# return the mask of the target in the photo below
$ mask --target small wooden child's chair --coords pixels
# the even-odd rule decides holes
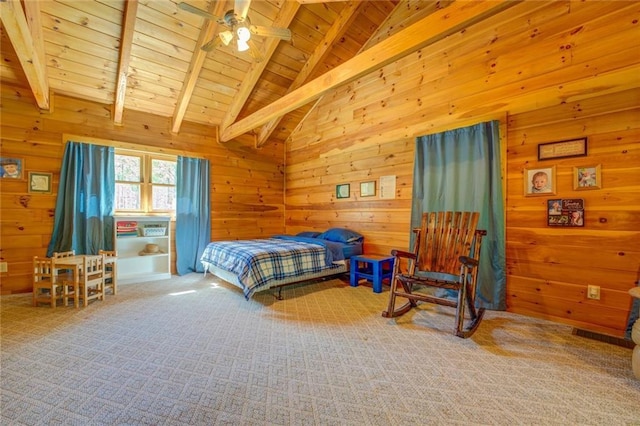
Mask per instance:
[[[62,280],[58,281],[55,266],[55,259],[49,258],[34,256],[33,261],[33,305],[37,306],[41,303],[49,303],[52,308],[56,308],[58,301],[64,299],[65,306],[67,301],[66,293],[64,290],[65,286]]]
[[[83,262],[80,269],[79,290],[79,294],[75,297],[79,297],[82,301],[84,307],[88,306],[89,300],[104,300],[104,255],[84,255]]]
[[[116,295],[117,293],[117,251],[99,250],[99,254],[105,256],[104,267],[104,279],[105,293],[110,288],[113,295]]]

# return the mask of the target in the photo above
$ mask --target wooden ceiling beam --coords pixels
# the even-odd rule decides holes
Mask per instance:
[[[343,1],[345,0],[296,0],[301,4],[309,4],[322,3],[326,3]],[[361,0],[357,0],[359,1]]]
[[[133,39],[138,6],[138,0],[128,0],[125,4],[121,38],[120,44],[118,68],[115,95],[115,99],[113,111],[113,118],[114,124],[121,125],[122,123],[125,98],[132,46]]]
[[[389,24],[389,20],[394,14],[395,8],[406,8],[405,4],[398,2],[392,12],[388,15],[384,21],[376,30],[362,47],[358,50],[358,54],[376,44],[382,39],[390,35],[389,31],[391,27],[396,27],[398,31],[407,26],[411,25],[411,22],[422,19],[431,14],[436,10],[446,7],[455,0],[447,0],[434,3],[430,6],[424,7],[417,11],[412,13],[407,19],[410,22],[406,25],[402,22],[393,24]],[[289,135],[286,141],[289,141],[293,136],[302,126],[305,121],[322,101],[324,94],[316,99],[313,106],[308,110]]]
[[[274,118],[281,116],[314,100],[331,90],[356,79],[437,41],[519,3],[519,1],[499,0],[501,1],[459,1],[424,18],[333,69],[258,111],[224,129],[221,135],[221,141],[227,141],[250,131]]]
[[[208,52],[201,49],[204,44],[213,38],[216,37],[220,26],[217,22],[206,18],[206,22],[199,35],[186,76],[179,95],[172,119],[172,133],[178,133],[190,102],[198,79]],[[220,1],[215,3],[216,7],[210,12],[216,16],[223,16],[226,11],[226,2]]]
[[[41,26],[37,24],[39,20],[39,9],[38,5],[29,4],[28,8],[30,27],[19,0],[2,0],[0,4],[0,19],[19,60],[37,104],[40,109],[46,111],[50,110],[50,96],[46,68],[44,60],[44,50]]]
[[[300,87],[307,82],[310,76],[324,60],[336,40],[340,38],[345,33],[356,18],[358,9],[365,4],[359,1],[349,1],[345,6],[307,61],[287,91],[288,94]],[[284,117],[280,116],[271,120],[263,126],[259,132],[257,140],[257,147],[262,146],[267,140]]]
[[[44,38],[42,30],[42,26],[40,8],[39,2],[33,2],[27,1],[23,3],[25,15],[32,39],[33,39],[33,47],[40,62],[46,69],[46,61],[44,49]]]
[[[263,46],[263,60],[260,62],[253,61],[250,70],[243,80],[239,90],[222,121],[221,128],[221,133],[224,133],[227,127],[235,121],[254,88],[281,40],[275,37],[266,37]],[[297,2],[285,2],[272,24],[273,27],[288,28],[301,5]]]

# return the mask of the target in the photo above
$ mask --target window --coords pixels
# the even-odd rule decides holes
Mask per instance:
[[[115,212],[162,213],[169,213],[174,214],[176,202],[176,170],[177,160],[175,156],[161,155],[116,149],[115,154],[115,177],[116,181],[115,198]]]

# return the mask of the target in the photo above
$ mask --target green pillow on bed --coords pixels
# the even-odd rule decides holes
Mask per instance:
[[[358,243],[363,241],[364,237],[360,234],[354,231],[343,228],[332,228],[317,236],[316,238],[322,239],[335,242],[346,243]]]

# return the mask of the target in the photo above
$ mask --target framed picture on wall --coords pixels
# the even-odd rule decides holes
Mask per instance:
[[[20,158],[10,157],[0,157],[0,178],[15,179],[21,180],[24,179],[24,160]]]
[[[339,199],[349,198],[350,196],[350,184],[341,184],[336,186],[336,197]]]
[[[548,213],[547,218],[549,227],[584,227],[585,218],[584,217],[585,210],[584,199],[547,199]]]
[[[599,189],[602,187],[601,178],[601,171],[600,173],[601,166],[599,165],[573,167],[573,190],[582,190]]]
[[[366,197],[375,196],[376,194],[376,182],[374,181],[371,181],[367,182],[362,182],[360,185],[360,196],[362,197]]]
[[[546,160],[550,159],[571,157],[586,156],[587,154],[587,137],[583,138],[580,138],[555,142],[543,143],[538,145],[538,160]]]
[[[52,173],[36,172],[29,172],[28,176],[28,192],[33,193],[50,194],[52,191]]]
[[[555,165],[551,167],[541,168],[524,169],[524,192],[525,196],[552,195],[556,193]]]

